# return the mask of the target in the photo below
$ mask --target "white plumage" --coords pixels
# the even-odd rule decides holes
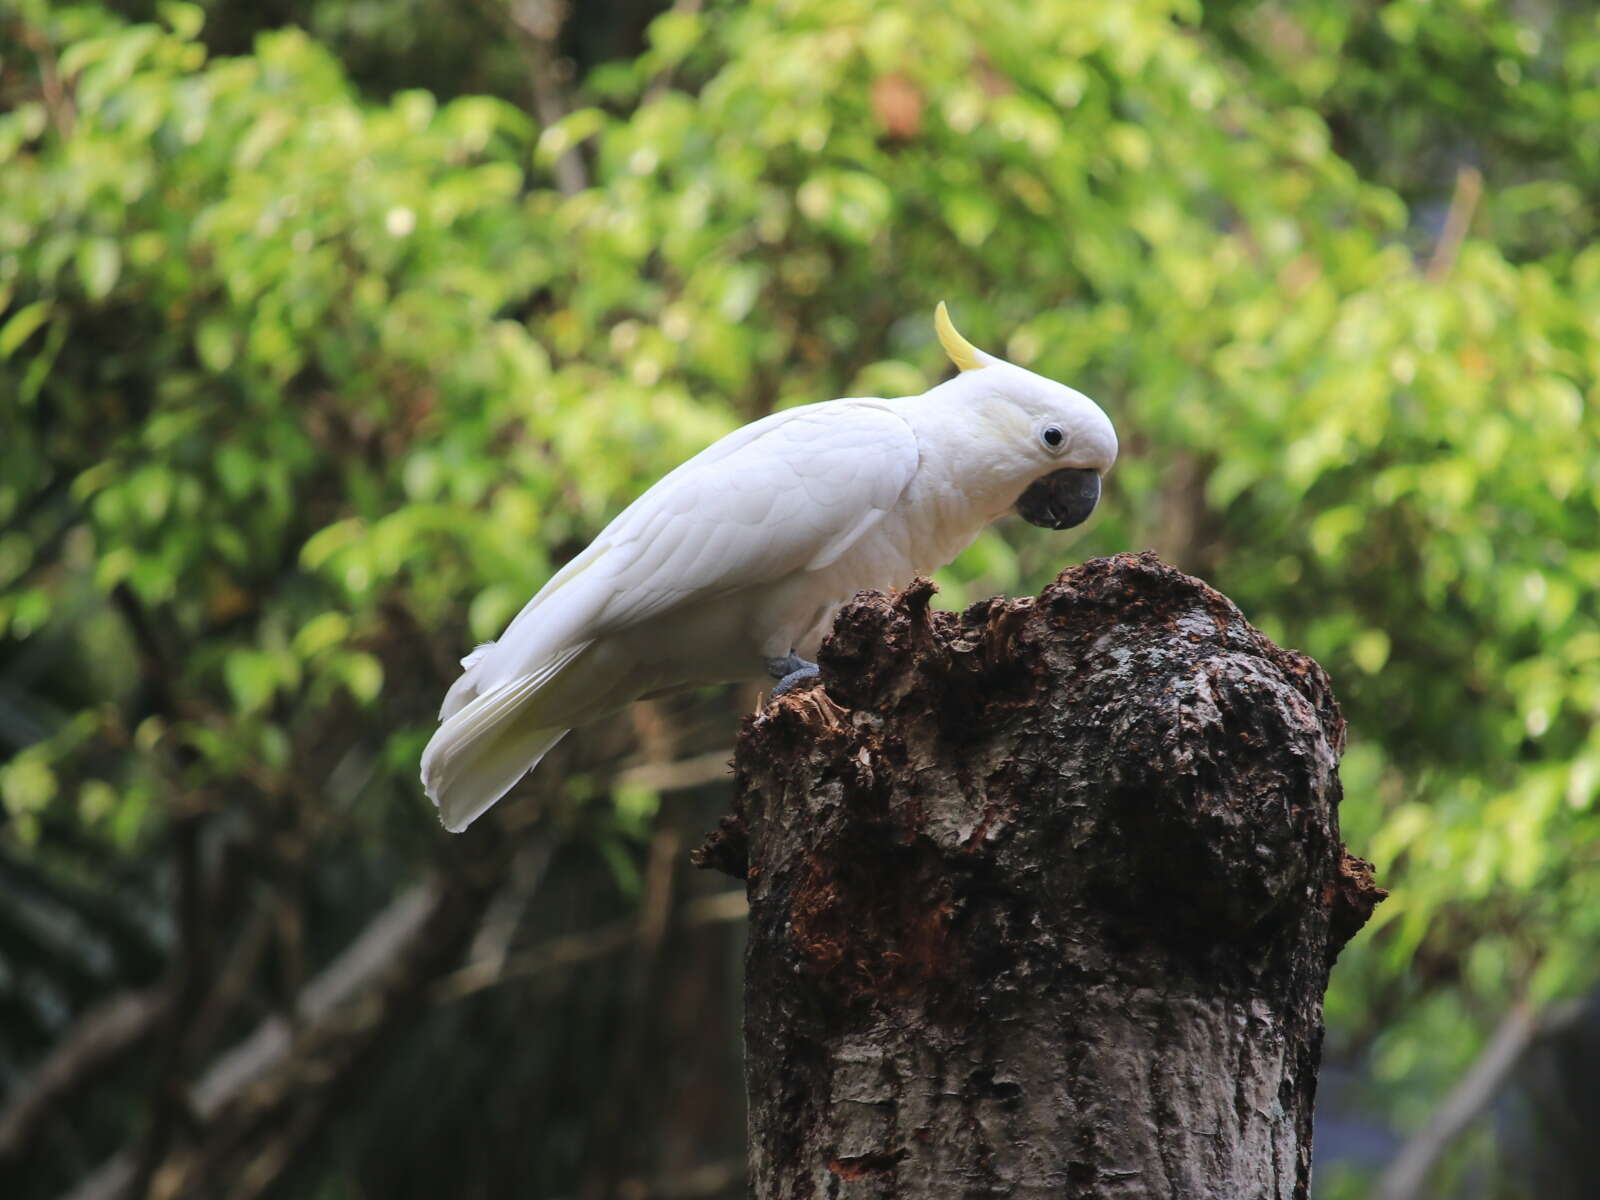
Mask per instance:
[[[794,654],[811,659],[836,610],[860,589],[897,587],[944,565],[1041,478],[1108,471],[1116,455],[1116,436],[1103,412],[1080,393],[972,349],[950,325],[941,305],[936,320],[942,341],[962,373],[918,397],[845,399],[785,410],[738,429],[665,476],[625,510],[533,597],[499,638],[469,654],[441,709],[441,725],[423,753],[422,781],[448,829],[461,831],[508,790],[571,729],[614,712],[636,699],[686,686],[761,676],[773,661]]]

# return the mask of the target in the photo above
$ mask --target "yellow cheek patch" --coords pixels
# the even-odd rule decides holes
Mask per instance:
[[[947,310],[945,302],[940,301],[936,308],[934,324],[940,344],[954,365],[963,372],[980,368],[976,350],[955,328]]]

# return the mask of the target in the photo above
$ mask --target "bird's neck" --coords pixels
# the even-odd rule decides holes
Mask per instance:
[[[917,549],[920,570],[940,567],[966,547],[986,525],[1010,509],[1030,480],[1020,479],[1010,456],[996,451],[1018,435],[1008,427],[1005,413],[944,386],[907,401],[905,411],[917,435],[921,464],[906,497],[909,509],[919,514],[918,523],[926,532]]]

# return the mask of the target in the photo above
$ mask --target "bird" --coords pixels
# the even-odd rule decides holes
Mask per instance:
[[[447,830],[461,832],[499,800],[569,732],[644,699],[699,685],[772,677],[776,696],[817,675],[816,652],[837,611],[860,590],[896,590],[954,560],[991,521],[1012,510],[1034,525],[1060,530],[1083,523],[1095,509],[1119,446],[1107,413],[1083,393],[973,347],[956,329],[942,300],[934,312],[935,333],[957,374],[919,395],[894,398],[844,398],[785,409],[740,427],[669,472],[627,507],[537,592],[499,637],[466,655],[421,758],[421,782]]]

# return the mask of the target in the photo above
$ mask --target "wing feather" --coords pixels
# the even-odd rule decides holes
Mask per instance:
[[[675,514],[670,535],[654,541],[618,541],[632,555],[616,555],[619,567],[610,592],[594,615],[597,628],[606,631],[634,625],[678,604],[695,602],[832,563],[892,508],[915,473],[919,459],[915,435],[906,421],[892,410],[871,402],[838,402],[793,410],[736,454],[723,457],[708,471],[685,472],[668,491]]]
[[[843,400],[785,410],[734,432],[661,479],[606,527],[592,545],[563,568],[522,610],[493,648],[474,661],[477,677],[465,691],[483,692],[500,681],[537,673],[570,644],[636,625],[668,609],[832,564],[892,509],[917,470],[920,452],[910,424],[882,400]]]

